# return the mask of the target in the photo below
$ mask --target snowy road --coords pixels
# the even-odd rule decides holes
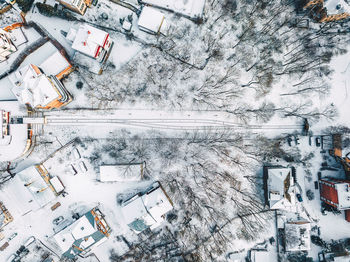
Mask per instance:
[[[248,124],[242,123],[237,120],[230,114],[226,112],[214,111],[171,111],[171,112],[152,110],[117,110],[102,114],[100,112],[81,110],[82,111],[68,113],[64,112],[59,113],[55,112],[46,113],[43,117],[32,117],[24,118],[24,123],[31,123],[36,124],[40,123],[51,126],[101,126],[124,127],[143,128],[167,130],[183,130],[187,131],[196,130],[218,130],[222,129],[235,130],[290,130],[301,129],[303,125],[288,122],[279,124],[260,124],[256,123]]]

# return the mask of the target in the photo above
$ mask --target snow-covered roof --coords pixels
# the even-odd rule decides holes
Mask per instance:
[[[166,32],[167,26],[164,14],[157,10],[153,8],[146,6],[142,8],[142,10],[141,14],[138,20],[138,25],[140,29],[148,31],[156,34],[161,32],[161,33],[165,34]]]
[[[38,66],[43,70],[43,72],[47,75],[57,75],[63,71],[70,66],[70,65],[66,58],[65,58],[58,50],[51,55],[44,61]]]
[[[303,220],[300,220],[296,221],[292,221],[285,223],[285,247],[286,251],[306,251],[311,249],[311,238],[310,236],[311,226],[310,222]]]
[[[350,1],[348,4],[346,1],[342,0],[325,0],[324,2],[324,6],[327,10],[327,14],[330,15],[345,13],[349,13],[350,15]]]
[[[153,229],[159,226],[164,220],[164,215],[174,208],[172,205],[164,191],[158,182],[156,182],[144,194],[140,195],[136,195],[124,203],[123,204],[121,209],[126,223],[134,230],[137,232],[141,232],[145,229],[149,227]]]
[[[72,46],[72,48],[76,50],[92,57],[96,57],[97,54],[100,47],[103,47],[109,35],[107,32],[101,30],[91,26],[87,24],[81,24],[77,30],[71,28],[67,35],[67,39],[74,39]]]
[[[294,180],[292,174],[292,168],[280,168],[272,167],[268,169],[268,178],[267,183],[269,204],[271,209],[283,209],[288,210],[292,208],[295,204],[295,189]]]
[[[35,166],[30,166],[17,174],[12,182],[14,184],[13,187],[14,190],[21,189],[15,193],[21,196],[17,197],[25,197],[23,205],[28,205],[28,208],[25,208],[27,212],[32,210],[36,210],[39,208],[44,206],[56,198],[55,194],[53,192],[49,187],[47,183],[43,179]],[[22,203],[19,204],[22,205]]]
[[[34,107],[43,106],[43,107],[47,105],[51,102],[55,100],[60,98],[60,96],[56,89],[54,85],[46,75],[42,73],[40,69],[36,65],[31,64],[22,68],[21,68],[9,76],[9,78],[13,85],[12,91],[20,102],[24,104],[29,104]]]
[[[350,188],[348,183],[336,183],[335,186],[335,188],[338,194],[338,209],[341,210],[350,208]]]
[[[188,16],[192,18],[202,17],[203,15],[204,8],[205,4],[205,0],[142,0],[142,2],[148,4],[160,7],[171,10],[178,13]]]
[[[270,253],[268,251],[262,250],[251,250],[250,257],[252,262],[270,262]],[[241,261],[240,259],[239,261]]]
[[[73,259],[80,253],[84,250],[89,248],[107,237],[100,231],[96,223],[96,219],[97,215],[95,214],[96,209],[93,209],[85,214],[80,218],[76,221],[70,225],[54,235],[53,238],[61,250],[64,256]]]
[[[100,181],[103,182],[120,182],[137,181],[141,180],[143,173],[142,175],[143,169],[143,165],[142,163],[138,163],[136,164],[126,164],[112,165],[108,165],[100,166]]]
[[[55,176],[49,180],[50,183],[56,192],[57,193],[59,193],[63,191],[64,189],[64,187],[62,183],[58,177],[56,176]]]

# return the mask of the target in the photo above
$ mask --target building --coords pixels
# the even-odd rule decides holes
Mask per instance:
[[[92,3],[92,0],[57,0],[60,4],[73,11],[79,14],[84,15],[88,7],[90,7]]]
[[[99,180],[102,182],[124,182],[139,181],[143,178],[144,168],[144,163],[127,163],[129,164],[107,165],[100,166]]]
[[[12,161],[17,159],[23,156],[28,152],[32,145],[33,134],[32,130],[32,126],[23,122],[23,117],[27,113],[25,109],[21,107],[21,104],[16,101],[1,101],[0,104],[0,161]]]
[[[264,167],[264,175],[266,182],[266,195],[267,199],[270,209],[294,210],[295,205],[295,186],[293,174],[293,168],[277,167]]]
[[[197,20],[202,18],[204,11],[205,4],[206,0],[188,0],[184,1],[164,0],[142,0],[138,1],[140,2],[147,5],[152,6],[163,9],[180,14],[190,19],[197,21]]]
[[[97,246],[101,244],[107,240],[110,234],[111,230],[104,218],[104,216],[98,208],[96,207],[85,214],[76,221],[67,227],[60,231],[56,233],[53,237],[54,241],[56,242],[62,253],[62,256],[70,259],[74,259],[78,255],[85,255],[90,252],[92,248]]]
[[[165,35],[167,34],[168,26],[164,14],[157,10],[153,8],[146,6],[145,5],[142,9],[141,13],[138,20],[138,25],[139,29],[148,33],[153,34],[161,34]]]
[[[321,201],[322,201],[328,205],[333,207],[340,211],[344,211],[345,215],[345,219],[350,222],[350,180],[343,180],[331,178],[326,179],[319,179],[320,197]]]
[[[67,35],[67,39],[72,42],[72,48],[77,51],[94,59],[101,63],[105,62],[108,59],[109,53],[112,47],[113,43],[108,33],[104,31],[91,26],[87,24],[81,24],[77,30],[73,28],[70,29]]]
[[[0,29],[0,62],[6,61],[9,55],[10,55],[17,50],[16,46],[14,45],[12,41],[9,33],[2,29]]]
[[[307,251],[311,249],[311,234],[310,236],[311,229],[311,225],[309,221],[303,220],[297,220],[295,221],[290,221],[285,223],[285,229],[284,227],[285,235],[285,251],[290,252]]]
[[[334,157],[337,162],[341,163],[345,172],[347,179],[350,179],[350,146],[349,144],[350,138],[345,138],[345,136],[340,134],[333,134],[331,137],[328,148],[330,148],[329,150],[329,154]]]
[[[131,229],[137,233],[140,233],[148,228],[152,230],[158,227],[165,219],[165,215],[174,208],[172,202],[162,187],[159,182],[154,182],[146,191],[138,193],[129,199],[122,202],[121,209],[124,219],[126,223]]]
[[[310,11],[310,15],[316,20],[319,22],[328,22],[341,20],[346,18],[350,16],[350,3],[347,2],[349,1],[339,0],[308,0],[304,8]]]
[[[33,64],[30,64],[19,69],[15,72],[9,76],[9,78],[13,85],[12,91],[19,101],[20,102],[28,106],[28,108],[35,109],[48,109],[59,108],[69,103],[72,99],[71,95],[68,92],[63,85],[55,75],[46,75],[41,68]],[[69,62],[66,66],[70,67]],[[59,66],[55,62],[54,65]]]
[[[7,188],[5,188],[7,194],[12,201],[11,202],[15,204],[20,213],[23,215],[29,212],[37,210],[45,206],[55,199],[59,194],[63,192],[64,188],[62,183],[58,177],[51,177],[43,165],[35,165],[27,168],[18,173],[13,179]]]

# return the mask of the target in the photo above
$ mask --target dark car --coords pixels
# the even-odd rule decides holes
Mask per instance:
[[[303,200],[301,194],[296,194],[296,196],[299,202],[303,202]]]

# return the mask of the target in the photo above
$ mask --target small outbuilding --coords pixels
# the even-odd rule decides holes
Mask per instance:
[[[167,22],[163,13],[153,8],[146,6],[144,6],[141,12],[140,16],[138,20],[138,25],[139,29],[148,33],[153,34],[161,34],[166,35],[168,27]]]
[[[311,248],[311,238],[310,234],[311,230],[311,225],[309,221],[303,220],[295,220],[297,221],[292,221],[285,223],[285,250],[289,252],[306,251],[310,250]]]

